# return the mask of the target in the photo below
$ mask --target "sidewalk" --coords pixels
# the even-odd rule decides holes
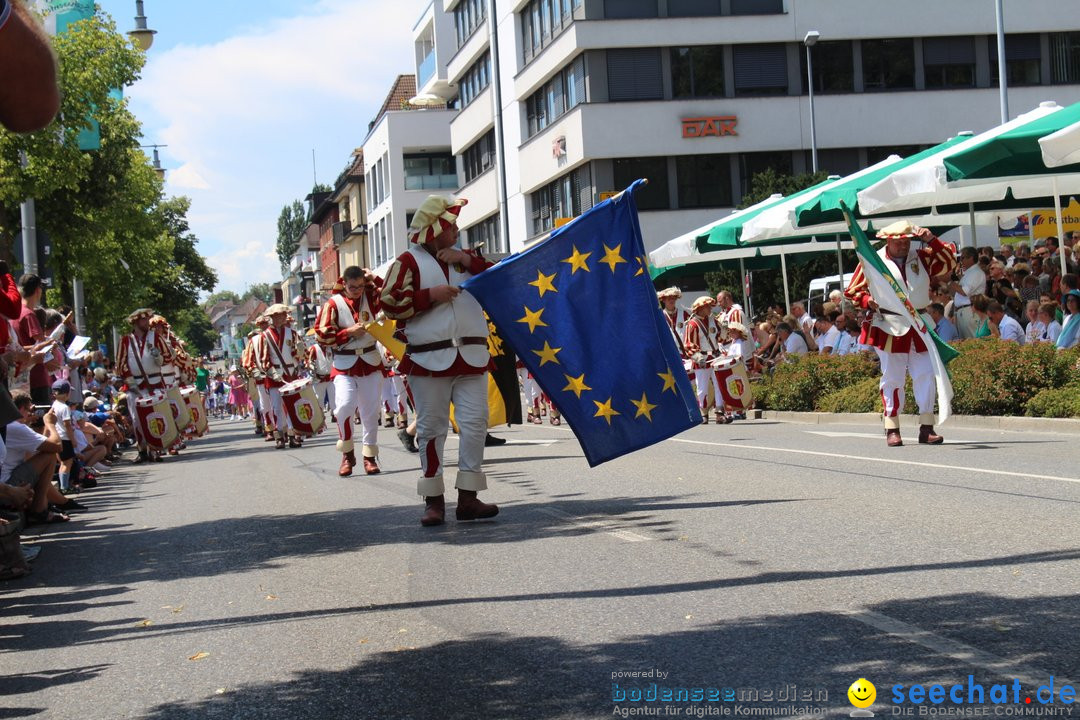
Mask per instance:
[[[987,429],[1003,431],[1056,433],[1076,435],[1080,435],[1080,419],[1033,418],[1018,416],[1001,416],[1003,417],[954,415],[947,422],[946,427],[962,429]],[[752,417],[787,422],[825,425],[830,424],[863,424],[872,425],[880,422],[880,413],[833,413],[755,410]],[[901,428],[918,429],[918,416],[905,414],[901,416]]]

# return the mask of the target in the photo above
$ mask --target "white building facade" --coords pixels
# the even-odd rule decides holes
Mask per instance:
[[[989,0],[887,2],[883,0],[514,0],[434,0],[416,25],[418,92],[444,97],[453,109],[439,112],[448,124],[447,144],[454,157],[459,187],[444,190],[470,199],[459,220],[468,246],[482,243],[496,251],[518,251],[640,176],[650,180],[637,197],[647,249],[722,215],[740,202],[754,174],[770,167],[783,174],[810,172],[811,138],[804,37],[811,30],[821,34],[812,51],[816,137],[820,170],[847,175],[895,152],[907,154],[940,142],[962,130],[981,131],[999,123],[994,3]],[[1080,101],[1080,17],[1055,0],[1005,0],[1006,59],[1011,117],[1052,99],[1063,105]],[[499,91],[505,173],[505,206],[501,202],[495,91]],[[509,243],[500,244],[501,207],[505,208]],[[495,33],[487,13],[496,5]],[[499,76],[496,89],[495,43]]]

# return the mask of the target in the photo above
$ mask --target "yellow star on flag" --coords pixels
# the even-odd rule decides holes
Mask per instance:
[[[664,380],[664,384],[662,392],[664,392],[670,389],[672,392],[677,394],[675,387],[675,379],[673,373],[669,370],[665,373],[658,373],[659,377]]]
[[[598,410],[593,417],[603,417],[610,427],[612,417],[621,414],[611,407],[612,400],[610,397],[606,402],[602,403],[598,401],[593,401],[597,406]]]
[[[530,310],[526,305],[524,308],[525,316],[517,321],[519,323],[528,323],[531,335],[537,326],[548,327],[548,324],[543,321],[541,316],[545,308],[541,308],[535,312]]]
[[[560,364],[555,355],[563,348],[552,348],[546,340],[543,349],[539,351],[535,350],[532,350],[533,353],[538,355],[541,359],[540,366],[542,366],[549,362],[553,362],[556,364]]]
[[[575,246],[573,246],[573,254],[569,257],[560,261],[562,262],[570,264],[572,268],[572,275],[575,274],[578,269],[582,269],[589,273],[591,271],[586,262],[592,252],[581,254]]]
[[[637,258],[639,265],[639,270],[635,273],[635,277],[645,274],[645,269],[647,266],[647,262],[645,256],[639,256]]]
[[[586,378],[584,374],[576,378],[564,374],[564,377],[568,380],[568,385],[562,389],[563,391],[573,391],[580,400],[582,391],[591,390],[592,388],[586,385],[584,378]]]
[[[538,270],[538,278],[536,281],[528,283],[530,285],[538,288],[540,297],[542,298],[546,292],[558,292],[552,282],[556,275],[557,274],[547,275]]]
[[[617,263],[628,263],[620,254],[621,244],[611,248],[605,244],[604,247],[606,251],[604,257],[599,261],[602,263],[608,264],[614,274]]]
[[[635,419],[644,415],[651,423],[651,411],[659,406],[652,404],[650,404],[644,391],[640,401],[633,400],[629,401],[637,408],[637,412],[635,415]]]

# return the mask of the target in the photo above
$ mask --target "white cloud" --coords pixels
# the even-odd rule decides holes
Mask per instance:
[[[275,251],[277,217],[282,206],[307,193],[312,181],[311,149],[318,153],[320,181],[330,183],[347,162],[349,152],[363,141],[367,127],[398,74],[413,72],[411,30],[426,1],[410,0],[388,3],[381,0],[323,0],[294,18],[274,20],[265,26],[208,46],[179,46],[160,54],[151,53],[142,80],[129,92],[149,140],[169,146],[162,149],[170,189],[192,196],[191,226],[202,242],[200,248],[219,272],[219,288],[242,290],[248,284],[281,279]]]

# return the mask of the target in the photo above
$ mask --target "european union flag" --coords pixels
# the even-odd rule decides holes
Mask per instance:
[[[619,196],[600,203],[569,224],[554,231],[548,240],[468,280],[463,286],[479,300],[509,346],[515,351],[577,436],[591,467],[668,438],[700,423],[701,416],[679,354],[660,311],[648,271],[633,192],[644,181],[638,180]]]

